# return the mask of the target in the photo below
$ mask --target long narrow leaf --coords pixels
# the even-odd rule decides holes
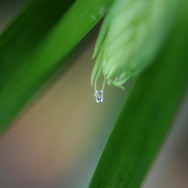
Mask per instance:
[[[98,165],[89,188],[140,188],[143,180],[155,156],[168,129],[187,82],[188,74],[188,55],[187,51],[188,47],[188,15],[187,13],[188,3],[184,2],[185,9],[181,11],[181,16],[165,48],[156,60],[156,62],[142,75],[138,77],[137,81],[118,118]]]
[[[104,14],[110,3],[110,0],[95,0],[91,1],[83,0],[78,0],[69,8],[74,1],[74,0],[67,1],[57,0],[33,0],[23,11],[2,34],[0,38],[0,132],[2,132],[25,104],[36,92],[51,75],[64,61],[60,63],[60,60],[65,58],[68,54],[88,32],[99,20]]]

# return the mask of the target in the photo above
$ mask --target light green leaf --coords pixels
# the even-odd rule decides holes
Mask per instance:
[[[103,54],[102,58],[100,58],[100,62],[97,58],[97,63],[94,67],[92,75],[91,84],[96,83],[99,77],[93,77],[93,75],[103,74],[108,84],[112,86],[123,87],[123,84],[130,78],[139,74],[142,70],[146,68],[148,64],[152,61],[158,52],[170,30],[174,22],[179,5],[181,1],[173,0],[149,0],[151,1],[143,0],[114,0],[109,10],[103,24],[97,40],[96,45],[93,56],[94,57],[99,53]],[[101,72],[97,73],[98,69]]]

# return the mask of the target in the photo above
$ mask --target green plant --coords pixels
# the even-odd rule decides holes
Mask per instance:
[[[178,8],[181,1],[159,0],[155,0],[147,1],[143,0],[139,1],[135,0],[130,1],[120,0],[116,0],[112,4],[101,28],[94,52],[93,58],[98,55],[91,77],[91,84],[94,85],[96,92],[97,88],[96,83],[100,75],[103,73],[104,77],[108,85],[123,88],[123,84],[129,79],[139,74],[152,60],[156,55],[166,38],[175,20]]]
[[[109,29],[112,17],[111,14],[107,14],[96,46],[94,57],[99,51],[98,59],[92,75],[92,83],[95,83],[102,72],[108,84],[122,87],[122,85],[130,76],[134,76],[141,72],[148,64],[155,61],[148,69],[138,77],[128,99],[126,99],[119,116],[117,118],[114,128],[99,163],[90,185],[91,188],[98,187],[139,188],[170,124],[172,118],[187,82],[188,66],[186,62],[188,57],[186,50],[187,49],[188,36],[186,32],[188,28],[187,2],[173,0],[175,6],[177,1],[181,6],[176,6],[177,10],[179,10],[177,16],[175,16],[173,7],[165,20],[162,13],[160,19],[157,19],[157,29],[161,23],[167,27],[162,30],[156,30],[156,27],[146,34],[144,31],[141,38],[144,37],[137,51],[130,57],[126,54],[126,57],[118,56],[118,51],[121,46],[123,49],[127,41],[124,44],[117,42],[107,31]],[[90,2],[85,0],[67,1],[66,3],[59,0],[52,1],[49,0],[34,0],[19,14],[16,19],[4,30],[0,37],[0,131],[3,132],[20,110],[58,68],[71,51],[86,34],[100,20],[111,4],[110,0],[95,0]],[[104,57],[105,61],[109,61],[107,69],[102,70],[102,59],[106,43],[111,44],[114,41],[113,45],[108,50],[115,56],[111,59]],[[146,54],[144,64],[140,64],[140,58],[143,54],[142,50],[144,44],[146,51],[149,55]],[[167,2],[164,7],[168,10],[170,1],[152,1],[149,3],[159,2],[158,3]],[[167,20],[172,20],[168,22],[174,22],[173,29],[170,30],[166,24]],[[126,7],[126,11],[129,11],[129,8],[135,5],[138,1],[130,1],[131,6]],[[119,1],[120,4],[117,5],[118,0],[114,1],[115,6],[121,6],[124,1]],[[112,35],[116,34],[116,27],[112,26]],[[149,34],[151,41],[147,41],[146,45],[142,42],[146,40]],[[117,60],[121,63],[114,66],[114,61]],[[110,68],[112,70],[110,76],[106,74]],[[122,37],[129,40],[126,32]],[[129,71],[133,63],[135,66],[133,70]],[[168,39],[164,42],[164,38],[168,36]],[[148,6],[146,13],[151,9]],[[132,74],[127,77],[127,72]],[[141,17],[141,23],[145,19]],[[129,23],[133,24],[134,19]],[[133,38],[136,36],[133,31]],[[130,13],[130,16],[136,16]],[[28,27],[25,27],[27,21]],[[130,64],[126,64],[130,60]],[[125,29],[120,27],[120,30]],[[158,36],[154,39],[153,36]]]

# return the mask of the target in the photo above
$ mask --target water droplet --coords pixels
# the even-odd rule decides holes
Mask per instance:
[[[96,90],[95,94],[94,95],[95,99],[97,103],[103,102],[103,94],[102,90]]]

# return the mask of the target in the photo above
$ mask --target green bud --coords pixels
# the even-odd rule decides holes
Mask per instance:
[[[102,92],[104,92],[105,81],[108,85],[123,88],[123,84],[130,78],[139,74],[152,60],[156,55],[168,34],[175,18],[180,0],[114,0],[107,14],[101,27],[92,59],[97,56],[91,77],[91,83],[95,88],[95,93],[97,90],[97,81],[102,73],[104,76],[104,82],[102,88]]]

